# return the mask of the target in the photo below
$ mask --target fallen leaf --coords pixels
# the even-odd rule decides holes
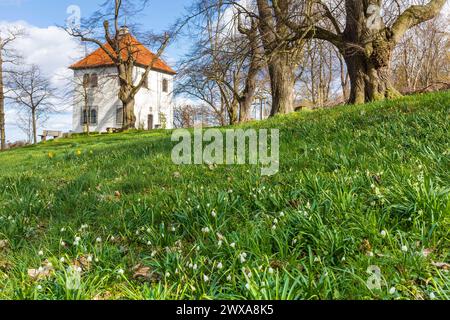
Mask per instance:
[[[115,197],[117,198],[121,198],[121,193],[119,191],[115,191]]]
[[[133,268],[134,273],[133,275],[133,279],[139,280],[143,280],[153,282],[157,282],[161,280],[161,277],[156,273],[152,271],[150,267],[143,266],[139,264]]]
[[[9,246],[8,240],[0,240],[0,249],[7,249]]]
[[[112,296],[112,295],[109,291],[105,291],[107,292],[97,294],[97,295],[92,299],[96,301],[109,300]]]
[[[366,253],[372,251],[372,246],[369,241],[368,239],[364,239],[360,247],[360,250]]]
[[[442,262],[432,262],[432,265],[437,268],[446,270],[450,270],[450,264]]]

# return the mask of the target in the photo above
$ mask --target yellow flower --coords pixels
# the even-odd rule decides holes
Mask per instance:
[[[81,150],[77,150],[76,153],[77,156],[80,156],[82,154]]]
[[[56,156],[55,155],[53,152],[49,152],[48,155],[49,158],[52,159]]]

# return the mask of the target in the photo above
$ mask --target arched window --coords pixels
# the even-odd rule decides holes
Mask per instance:
[[[91,83],[91,87],[97,87],[98,85],[98,75],[95,73],[94,72],[91,76],[90,83]]]
[[[97,109],[94,107],[91,108],[90,123],[92,125],[97,125]]]
[[[162,84],[162,90],[165,94],[166,93],[169,91],[169,81],[167,79],[163,79]]]

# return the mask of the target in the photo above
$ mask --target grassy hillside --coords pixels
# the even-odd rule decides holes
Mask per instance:
[[[170,131],[140,132],[65,139],[0,153],[0,299],[235,299],[434,299],[450,299],[450,240],[450,139],[449,130],[450,92],[359,106],[342,107],[334,110],[300,113],[251,124],[245,127],[281,128],[280,173],[272,177],[261,177],[259,168],[252,166],[175,166],[171,160]],[[67,289],[68,268],[72,264],[81,271],[81,286],[76,290]],[[372,276],[367,271],[370,266],[377,266],[381,274],[381,290],[367,288]]]

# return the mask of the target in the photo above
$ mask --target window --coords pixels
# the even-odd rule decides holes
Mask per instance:
[[[83,85],[86,89],[89,85],[90,81],[90,75],[88,74],[84,74],[83,79]]]
[[[97,87],[98,85],[98,75],[95,73],[91,75],[90,81],[91,87]]]
[[[116,126],[120,126],[120,128],[123,124],[123,106],[117,106],[116,113]]]
[[[84,109],[82,112],[82,120],[81,118],[82,125],[87,125],[89,121],[89,125],[97,125],[98,119],[97,107],[90,107],[89,110]],[[90,116],[88,120],[88,115],[90,112]]]
[[[167,79],[163,79],[162,84],[162,90],[165,94],[166,93],[169,91],[169,83]]]
[[[92,107],[90,113],[91,113],[90,118],[90,124],[93,125],[97,125],[97,120],[98,122],[97,115],[97,109],[94,107]]]

